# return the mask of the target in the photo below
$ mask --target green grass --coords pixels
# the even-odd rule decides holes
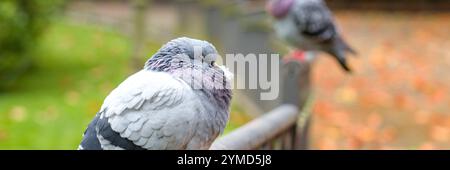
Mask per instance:
[[[65,21],[57,21],[47,31],[41,42],[37,44],[34,58],[36,62],[34,67],[25,75],[13,89],[0,93],[0,149],[76,149],[80,141],[85,128],[98,110],[108,93],[129,75],[133,72],[129,67],[131,52],[131,42],[127,37],[109,29],[77,24]],[[149,45],[147,50],[149,55],[142,58],[143,61],[161,46]],[[231,122],[225,131],[228,132],[242,124],[241,121]]]
[[[125,37],[113,31],[96,27],[76,24],[59,21],[50,27],[43,39],[36,47],[35,60],[35,66],[21,79],[16,87],[10,91],[0,94],[0,149],[75,149],[80,141],[82,132],[99,108],[105,96],[132,71],[128,70],[130,51],[130,41]]]

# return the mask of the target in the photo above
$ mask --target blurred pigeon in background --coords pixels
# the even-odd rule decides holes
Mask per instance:
[[[332,15],[325,3],[321,0],[269,0],[266,6],[266,9],[270,15],[275,19],[274,28],[278,36],[292,46],[300,50],[323,51],[329,53],[337,59],[342,68],[350,73],[350,69],[347,65],[345,53],[349,52],[355,55],[355,51],[340,37],[339,32],[334,24]],[[303,52],[296,51],[294,54],[294,58],[303,58]]]
[[[101,108],[84,133],[82,141],[78,149],[83,150],[99,150],[120,149],[132,150],[155,149],[159,150],[170,149],[208,149],[217,136],[222,133],[229,118],[229,107],[232,95],[229,84],[232,77],[226,68],[215,64],[215,60],[218,55],[214,46],[208,42],[189,38],[178,38],[167,43],[147,61],[143,70],[131,75],[107,96]]]

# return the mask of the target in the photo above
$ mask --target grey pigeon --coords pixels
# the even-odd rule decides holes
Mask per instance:
[[[355,54],[355,52],[341,37],[334,23],[332,15],[325,3],[321,0],[270,0],[267,4],[266,8],[269,14],[273,16],[274,20],[274,28],[278,36],[292,46],[298,49],[316,51],[323,51],[328,53],[335,57],[341,66],[349,73],[350,69],[347,65],[345,53],[348,52]]]
[[[208,42],[184,37],[170,41],[166,44],[148,60],[142,70],[130,76],[124,81],[107,96],[100,110],[85,131],[78,149],[83,150],[155,150],[208,149],[217,136],[222,133],[229,118],[229,107],[232,95],[229,85],[231,76],[227,69],[214,63],[218,55],[214,46]]]

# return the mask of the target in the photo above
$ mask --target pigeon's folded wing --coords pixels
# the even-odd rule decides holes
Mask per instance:
[[[196,115],[202,112],[199,102],[188,85],[182,81],[174,78],[167,73],[146,71],[140,71],[130,77],[116,88],[111,93],[105,100],[100,112],[100,120],[96,128],[98,136],[103,148],[112,147],[118,147],[122,149],[181,149],[186,146],[192,135],[198,120],[195,119]]]
[[[336,30],[331,13],[325,4],[321,1],[298,1],[298,2],[293,9],[294,17],[295,22],[300,33],[302,35],[305,37],[309,37],[314,40],[318,42],[324,42],[329,40],[333,38],[336,34]]]

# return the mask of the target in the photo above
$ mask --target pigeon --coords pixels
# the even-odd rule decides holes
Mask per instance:
[[[77,149],[82,150],[189,150],[208,149],[217,136],[222,133],[229,119],[229,109],[232,93],[230,86],[232,75],[225,66],[219,66],[215,63],[218,53],[213,45],[205,41],[185,37],[181,37],[170,41],[161,47],[145,64],[143,69],[130,76],[111,92],[104,101],[99,111],[90,123],[84,133],[81,143]]]
[[[323,51],[335,57],[343,69],[348,72],[352,70],[347,66],[346,57],[346,52],[357,54],[341,37],[334,23],[332,15],[325,3],[321,0],[269,0],[266,6],[266,10],[274,19],[274,30],[279,38],[298,50],[317,51]],[[293,53],[294,57],[304,54],[302,52],[297,51]]]

